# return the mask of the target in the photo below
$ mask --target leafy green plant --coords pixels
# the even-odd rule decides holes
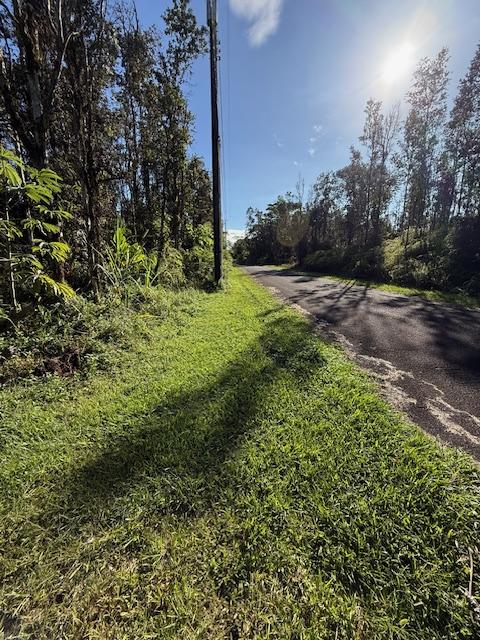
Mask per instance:
[[[121,223],[117,223],[111,242],[105,249],[101,268],[109,285],[119,290],[124,288],[127,283],[136,282],[141,272],[147,257],[142,247],[137,243],[130,243],[127,236],[126,227]]]
[[[208,222],[195,228],[190,227],[189,233],[190,237],[191,248],[186,251],[184,259],[185,269],[185,273],[188,280],[199,286],[204,286],[209,283],[212,279],[213,249],[213,238],[212,227]]]
[[[40,297],[42,293],[62,298],[69,298],[75,295],[74,290],[60,278],[55,277],[48,271],[52,266],[62,264],[68,256],[70,251],[69,245],[60,239],[62,221],[72,218],[70,213],[55,205],[56,196],[61,192],[61,177],[49,169],[36,169],[25,165],[21,159],[7,149],[0,147],[0,245],[2,249],[2,255],[0,259],[6,270],[10,300],[4,307],[2,315],[9,316],[11,311],[19,311],[22,305],[22,300],[31,296]]]
[[[162,260],[158,262],[156,269],[157,278],[159,283],[170,289],[177,289],[185,285],[187,281],[185,274],[184,254],[167,242],[163,253]]]
[[[157,284],[159,279],[158,258],[155,253],[149,253],[138,243],[129,241],[126,227],[122,222],[118,222],[109,245],[105,249],[100,267],[109,286],[128,302],[131,288],[140,286],[149,288]]]

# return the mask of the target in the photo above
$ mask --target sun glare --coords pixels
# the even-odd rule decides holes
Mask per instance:
[[[403,78],[412,68],[414,59],[414,46],[409,42],[404,42],[394,50],[390,54],[385,61],[383,67],[382,78],[387,84],[391,84]]]

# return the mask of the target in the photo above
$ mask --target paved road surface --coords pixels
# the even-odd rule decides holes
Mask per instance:
[[[480,312],[442,303],[436,303],[416,297],[409,297],[323,278],[308,276],[292,270],[280,271],[262,267],[246,267],[246,271],[290,303],[300,306],[312,316],[324,334],[340,342],[355,360],[375,376],[392,402],[425,430],[449,443],[464,448],[480,462]]]

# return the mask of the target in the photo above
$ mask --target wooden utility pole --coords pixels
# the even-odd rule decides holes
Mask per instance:
[[[213,192],[213,220],[214,242],[214,278],[216,283],[219,284],[222,278],[223,273],[222,258],[223,249],[221,203],[220,160],[220,142],[218,108],[218,70],[217,65],[218,61],[217,40],[217,0],[207,0],[207,17],[210,34],[210,64],[211,86],[211,111],[212,133],[212,170]]]

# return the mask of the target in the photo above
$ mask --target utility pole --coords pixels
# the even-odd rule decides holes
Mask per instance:
[[[218,61],[217,40],[217,0],[207,0],[207,17],[210,34],[210,64],[211,86],[211,112],[212,134],[212,170],[213,192],[213,220],[214,242],[214,277],[216,284],[220,283],[223,274],[222,257],[223,249],[221,203],[220,160],[220,142],[218,108],[218,72],[217,65]]]

